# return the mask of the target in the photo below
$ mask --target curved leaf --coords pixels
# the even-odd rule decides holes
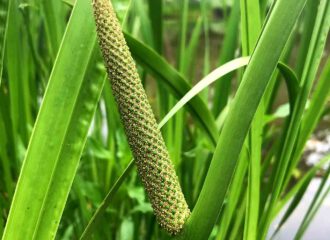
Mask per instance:
[[[239,68],[247,65],[250,59],[250,57],[242,57],[228,62],[214,70],[206,76],[201,80],[186,93],[169,112],[163,119],[160,123],[159,125],[163,126],[168,120],[186,104],[193,98],[196,96],[209,86],[209,85],[218,80],[223,76]]]
[[[281,62],[278,63],[278,68],[281,73],[282,77],[283,76],[287,87],[291,112],[292,110],[294,105],[299,91],[299,82],[297,77],[295,73],[290,67],[285,64]]]

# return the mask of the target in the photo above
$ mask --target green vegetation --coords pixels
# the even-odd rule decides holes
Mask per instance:
[[[45,1],[1,0],[0,13],[0,234],[4,240],[37,239],[197,239],[268,239],[281,231],[301,202],[312,180],[317,176],[323,178],[301,223],[297,223],[296,240],[302,238],[330,190],[327,182],[330,175],[330,155],[325,155],[315,166],[305,167],[304,147],[314,132],[329,129],[330,59],[327,47],[330,24],[330,2],[326,0],[229,0],[173,1],[151,0],[68,0]],[[282,217],[274,233],[271,226],[280,212]]]

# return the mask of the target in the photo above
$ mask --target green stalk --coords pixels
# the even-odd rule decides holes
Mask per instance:
[[[230,60],[234,58],[235,52],[237,47],[238,31],[240,15],[240,0],[234,0],[234,1],[230,15],[226,25],[223,43],[222,44],[221,51],[219,59],[219,66]],[[214,116],[218,116],[219,114],[224,108],[227,104],[230,93],[233,74],[228,75],[223,77],[222,81],[217,81],[215,85],[214,101],[213,106],[212,113],[213,111]]]
[[[22,97],[22,89],[20,75],[21,71],[20,64],[21,60],[19,50],[19,45],[18,41],[20,28],[19,29],[20,20],[21,20],[18,9],[18,4],[17,0],[13,0],[9,2],[7,25],[8,23],[6,38],[6,66],[8,78],[9,79],[8,84],[10,94],[9,95],[10,100],[9,102],[10,114],[12,129],[12,137],[15,144],[13,147],[16,154],[18,146],[16,144],[19,140],[19,129],[23,126],[19,124],[20,118],[20,105]],[[14,161],[16,166],[20,165],[18,156],[14,156],[17,158]],[[24,120],[24,113],[22,118]]]
[[[158,53],[162,53],[163,47],[163,19],[162,21],[163,14],[162,16],[163,8],[163,0],[148,0],[149,10],[149,16],[151,24],[151,28],[153,37],[154,48]]]
[[[184,0],[179,4],[182,8],[181,22],[180,31],[179,47],[178,64],[178,68],[180,73],[184,74],[185,61],[186,51],[186,40],[187,32],[188,18],[189,0]],[[182,111],[178,112],[174,119],[173,138],[173,155],[172,153],[174,163],[177,167],[180,164],[181,160],[182,145],[183,141],[184,126],[185,114],[184,110],[180,110]]]
[[[242,225],[244,222],[244,218],[246,214],[246,210],[247,194],[243,193],[243,196],[241,197],[240,206],[238,206],[237,212],[235,216],[235,221],[233,222],[233,226],[231,230],[228,234],[229,234],[229,240],[233,240],[242,239],[244,238],[243,232]]]
[[[263,119],[264,109],[264,101],[263,98],[254,117],[248,139],[247,139],[249,146],[249,164],[248,185],[246,207],[246,213],[244,231],[244,239],[252,240],[256,239],[257,231],[259,208],[260,177],[261,152],[262,142]],[[246,0],[241,0],[242,38],[242,48],[244,56],[251,55],[254,49],[258,39],[261,28],[260,11],[259,0],[248,1]]]
[[[65,28],[65,23],[63,20],[65,16],[64,17],[63,5],[64,4],[59,1],[41,1],[41,5],[42,13],[44,17],[45,24],[44,26],[47,39],[47,45],[49,50],[49,54],[52,60],[53,61],[54,61],[58,50],[60,46],[61,41]],[[61,15],[61,18],[57,17]]]
[[[210,46],[209,21],[209,16],[208,16],[210,5],[209,7],[210,4],[208,0],[203,0],[205,1],[201,1],[200,6],[201,4],[201,10],[203,22],[204,40],[205,42],[203,64],[203,72],[202,70],[203,76],[206,76],[210,71]],[[202,93],[202,95],[205,101],[208,102],[208,89],[205,89]]]
[[[235,213],[237,209],[242,204],[240,201],[242,193],[245,195],[246,190],[244,182],[248,168],[248,162],[249,156],[247,147],[243,147],[237,167],[235,171],[235,174],[232,181],[227,199],[227,202],[221,215],[221,220],[219,225],[220,227],[219,232],[217,236],[217,240],[221,240],[226,238],[229,234],[230,224],[235,221]]]

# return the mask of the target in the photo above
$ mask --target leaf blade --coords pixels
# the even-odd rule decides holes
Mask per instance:
[[[93,21],[84,19],[85,30],[81,32],[76,31],[82,24],[81,16],[91,16],[91,7],[88,1],[78,0],[74,8],[56,60],[35,126],[23,165],[11,208],[3,239],[19,239],[23,236],[29,239],[40,237],[44,239],[50,239],[54,238],[64,206],[75,172],[86,137],[90,122],[95,109],[98,97],[101,92],[100,81],[95,81],[95,85],[90,83],[88,78],[84,78],[96,40]],[[63,175],[62,181],[56,182],[57,178],[63,173],[58,171],[65,164],[69,165],[67,174]],[[52,200],[57,209],[47,209],[48,200]],[[50,189],[63,190],[62,194],[56,195]],[[78,104],[78,109],[76,104],[78,98],[86,99]],[[87,93],[80,94],[83,88],[87,88]],[[70,158],[71,162],[60,162]],[[66,60],[71,60],[71,65],[67,64]],[[93,91],[92,98],[89,90]]]

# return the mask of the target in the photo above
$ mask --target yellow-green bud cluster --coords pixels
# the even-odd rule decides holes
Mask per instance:
[[[149,102],[138,75],[136,67],[124,38],[121,28],[111,4],[109,0],[94,0],[93,4],[99,42],[103,55],[115,98],[118,105],[121,117],[123,123],[130,147],[133,153],[142,182],[146,190],[158,222],[166,230],[171,234],[177,234],[182,228],[190,213],[189,209],[183,195],[174,167],[171,162],[166,146],[159,130]]]

